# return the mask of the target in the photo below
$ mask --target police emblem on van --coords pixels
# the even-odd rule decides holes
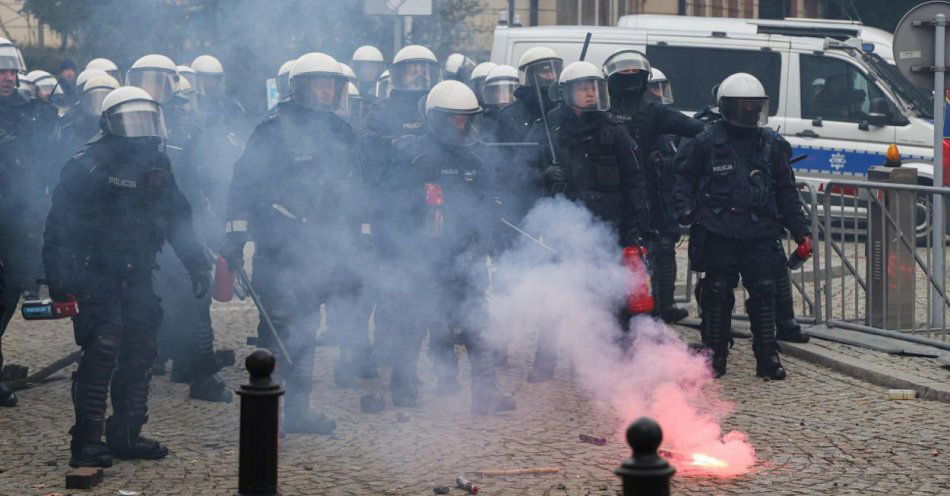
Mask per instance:
[[[846,164],[846,158],[843,153],[835,152],[837,153],[832,153],[829,159],[829,163],[830,167],[836,170],[840,170],[844,168]]]

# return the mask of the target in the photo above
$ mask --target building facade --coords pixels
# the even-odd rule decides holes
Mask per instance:
[[[23,8],[23,0],[0,0],[0,35],[13,41],[19,45],[28,46],[60,47],[61,37],[31,16],[21,12]]]

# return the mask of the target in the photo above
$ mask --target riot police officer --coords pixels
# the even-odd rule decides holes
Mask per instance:
[[[584,205],[592,214],[613,227],[624,247],[643,247],[648,228],[648,208],[645,178],[635,152],[636,144],[620,121],[608,112],[610,105],[606,81],[601,70],[592,64],[581,61],[566,66],[558,79],[557,95],[560,101],[559,106],[547,114],[554,151],[553,158],[546,147],[519,155],[519,163],[526,163],[548,195],[561,194]],[[534,365],[528,378],[529,382],[546,381],[553,377],[556,361],[556,352],[552,336],[542,333]],[[544,123],[539,121],[528,135],[527,142],[546,142]]]
[[[445,60],[442,78],[445,80],[453,80],[468,84],[472,71],[476,65],[475,61],[464,54],[458,53],[452,53]]]
[[[309,409],[309,400],[313,388],[314,340],[320,317],[320,303],[327,302],[328,314],[341,320],[338,326],[358,340],[361,330],[364,341],[344,344],[342,363],[349,365],[359,363],[368,350],[368,321],[371,307],[362,298],[359,280],[350,273],[359,260],[346,251],[357,245],[360,224],[355,208],[366,201],[358,194],[359,173],[354,132],[347,122],[334,113],[346,105],[346,79],[334,58],[322,53],[309,53],[296,60],[290,74],[291,100],[278,103],[278,109],[255,128],[239,161],[235,165],[229,194],[227,232],[221,251],[231,268],[243,267],[243,246],[249,239],[255,242],[253,281],[279,337],[272,335],[269,329],[258,329],[260,339],[277,354],[279,375],[286,385],[283,426],[285,432],[330,434],[337,423]],[[351,308],[335,307],[333,297],[350,304]],[[284,343],[291,357],[284,356],[277,339]]]
[[[358,80],[357,86],[360,94],[364,99],[364,101],[369,101],[377,97],[385,98],[385,95],[378,95],[376,92],[376,83],[380,76],[386,68],[383,55],[378,48],[370,45],[365,45],[356,49],[351,58],[351,65],[355,73]]]
[[[492,62],[484,62],[475,66],[472,70],[471,77],[469,83],[469,85],[475,94],[480,104],[481,104],[483,100],[482,91],[487,75],[498,65]]]
[[[501,133],[500,122],[501,112],[515,102],[515,93],[520,86],[517,69],[507,65],[502,65],[496,67],[489,72],[481,86],[480,101],[484,109],[481,119],[481,128],[480,132],[486,141],[502,142],[508,139]]]
[[[246,111],[240,103],[226,95],[226,79],[223,66],[218,59],[210,55],[201,55],[193,60],[190,66],[196,73],[194,87],[197,95],[199,122],[205,123],[210,121],[227,124],[231,132],[242,133],[241,127],[246,117]]]
[[[94,70],[98,73],[81,81],[77,77],[77,88],[81,94],[78,104],[70,108],[63,117],[57,129],[57,140],[64,153],[73,154],[80,150],[85,143],[100,131],[101,106],[104,99],[112,91],[120,86],[116,79],[102,71]],[[80,74],[80,78],[91,71],[87,70]]]
[[[735,289],[740,276],[750,296],[746,304],[750,318],[757,376],[783,380],[787,376],[778,356],[775,321],[775,265],[780,263],[774,246],[782,228],[788,229],[798,243],[807,243],[810,236],[786,152],[776,143],[774,130],[763,127],[768,121],[769,98],[760,82],[751,74],[737,73],[725,79],[718,89],[718,104],[722,120],[715,121],[682,148],[677,159],[681,164],[675,175],[674,199],[680,221],[685,224],[698,224],[699,229],[691,230],[690,245],[691,263],[706,273],[701,302],[705,345],[712,350],[712,369],[717,378],[725,373]]]
[[[535,47],[526,51],[520,58],[518,67],[520,87],[514,93],[516,101],[505,109],[499,115],[499,122],[500,132],[507,137],[506,141],[515,142],[523,142],[534,125],[541,117],[541,112],[551,111],[555,104],[550,98],[548,88],[557,82],[558,77],[562,70],[563,62],[554,51],[546,47]]]
[[[673,207],[670,202],[672,157],[675,153],[675,136],[691,137],[702,131],[704,124],[664,105],[662,101],[665,89],[658,75],[657,80],[651,83],[651,64],[641,52],[627,49],[616,52],[605,61],[603,69],[608,82],[612,112],[623,123],[638,146],[638,157],[643,165],[648,187],[650,207],[649,257],[651,261],[656,314],[666,322],[675,322],[687,316],[688,312],[673,305],[676,276],[675,246],[680,237],[680,230]],[[661,96],[656,95],[650,85],[655,85]],[[672,93],[668,91],[668,99],[672,99]]]
[[[472,90],[460,81],[444,81],[435,86],[425,99],[425,135],[419,138],[414,154],[400,167],[407,179],[399,197],[401,201],[393,207],[400,210],[401,232],[416,241],[402,244],[406,247],[400,254],[400,263],[417,271],[414,308],[422,314],[416,317],[418,324],[411,328],[413,335],[400,340],[396,355],[400,361],[410,362],[413,369],[425,327],[430,330],[430,353],[437,379],[436,392],[443,396],[458,392],[458,359],[454,351],[455,328],[459,327],[471,362],[472,394],[472,412],[483,414],[515,410],[514,400],[500,391],[497,384],[493,356],[480,327],[488,322],[480,303],[468,301],[467,295],[483,293],[477,288],[484,281],[475,281],[467,269],[485,259],[491,245],[491,234],[498,222],[492,180],[482,160],[471,151],[479,139],[475,122],[481,109]]]
[[[84,70],[95,69],[101,70],[114,77],[118,81],[122,82],[122,76],[121,72],[114,62],[105,58],[94,58],[88,62]]]
[[[65,165],[46,224],[43,255],[51,296],[56,302],[76,298],[82,311],[74,320],[75,339],[84,352],[73,378],[72,393],[76,418],[72,433],[70,466],[111,466],[113,457],[128,459],[159,459],[167,455],[168,448],[140,434],[148,419],[147,404],[151,366],[157,353],[156,331],[164,313],[152,288],[152,274],[156,266],[156,254],[167,239],[189,272],[194,297],[199,298],[208,292],[210,284],[210,264],[195,236],[189,204],[177,186],[164,147],[165,131],[161,108],[143,89],[126,87],[113,90],[102,103],[102,132]],[[101,442],[107,396],[111,389],[112,415],[105,422],[106,445]]]

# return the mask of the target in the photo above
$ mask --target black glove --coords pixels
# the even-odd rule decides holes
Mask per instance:
[[[554,183],[562,183],[566,182],[566,170],[562,167],[557,165],[553,165],[545,169],[544,173],[545,177],[549,182]]]
[[[212,275],[210,271],[203,270],[191,272],[189,275],[191,279],[193,295],[196,299],[202,299],[208,292],[212,283]]]
[[[225,238],[220,249],[220,253],[224,258],[228,264],[229,269],[233,271],[244,268],[244,246],[247,242],[249,238],[247,232],[239,231],[233,231],[225,234]]]

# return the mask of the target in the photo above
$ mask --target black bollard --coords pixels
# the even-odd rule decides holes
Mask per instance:
[[[281,386],[272,380],[271,376],[275,369],[276,364],[274,356],[267,350],[257,349],[246,358],[245,365],[250,375],[249,383],[241,386],[237,393],[241,398],[238,496],[277,496],[278,456],[279,400],[284,391]]]
[[[621,466],[615,470],[615,474],[622,478],[623,496],[670,496],[669,481],[676,470],[668,462],[659,456],[657,452],[662,440],[662,432],[659,426],[652,418],[642,417],[631,424],[628,428],[626,435],[628,443],[633,448],[633,456],[623,462]]]

